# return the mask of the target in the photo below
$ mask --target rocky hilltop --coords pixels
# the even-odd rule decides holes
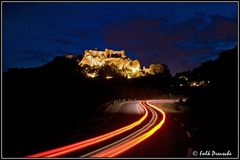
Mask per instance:
[[[106,79],[110,79],[116,77],[125,77],[129,79],[132,78],[136,78],[148,75],[154,75],[159,73],[163,73],[166,69],[166,65],[160,64],[151,64],[147,69],[144,65],[143,68],[138,60],[132,60],[126,56],[125,51],[123,50],[119,51],[115,51],[110,49],[106,49],[103,51],[99,51],[95,49],[96,50],[85,50],[82,58],[80,59],[75,56],[70,54],[65,56],[65,58],[70,59],[77,59],[78,63],[78,65],[82,68],[82,72],[85,76],[90,78],[101,77],[105,77]]]

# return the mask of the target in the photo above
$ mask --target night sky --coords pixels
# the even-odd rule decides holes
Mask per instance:
[[[237,45],[237,22],[238,12],[237,3],[142,3],[10,3],[4,2],[2,8],[3,56],[3,70],[14,67],[34,67],[42,65],[50,61],[56,56],[64,55],[69,53],[78,54],[82,54],[84,50],[97,48],[100,50],[107,48],[117,50],[125,50],[127,55],[133,59],[139,59],[142,65],[148,66],[151,63],[156,63],[167,64],[172,74],[177,72],[191,69],[198,66],[202,62],[211,59],[215,59],[221,51],[228,49],[233,48]]]

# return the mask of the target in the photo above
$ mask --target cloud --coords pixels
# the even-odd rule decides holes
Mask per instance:
[[[223,40],[236,39],[237,37],[237,19],[232,19],[217,15],[213,16],[210,16],[210,18],[212,21],[202,32],[198,32],[197,35],[200,39],[207,40],[205,39],[212,40]]]
[[[153,63],[164,63],[168,65],[173,74],[174,73],[199,65],[199,60],[207,60],[208,54],[211,58],[216,52],[216,48],[221,49],[218,52],[225,48],[231,48],[236,44],[237,20],[217,15],[207,17],[196,15],[196,17],[174,25],[168,25],[167,20],[158,18],[132,18],[124,23],[117,23],[106,26],[103,32],[104,39],[109,46],[125,49],[127,53],[129,51],[135,53],[138,58],[146,65]],[[219,47],[219,43],[224,46]]]

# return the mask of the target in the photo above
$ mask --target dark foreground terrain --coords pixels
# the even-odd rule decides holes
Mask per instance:
[[[188,105],[191,109],[188,114],[194,117],[204,130],[202,136],[207,142],[202,144],[209,144],[209,149],[220,151],[225,151],[229,149],[237,157],[238,127],[238,103],[237,49],[232,49],[222,53],[218,59],[214,61],[205,62],[199,67],[187,74],[193,80],[209,80],[211,84],[206,87],[200,87],[180,86],[177,77],[172,77],[168,75],[160,75],[137,79],[128,80],[119,78],[110,80],[100,79],[87,79],[76,74],[73,70],[75,66],[70,63],[63,60],[59,63],[49,64],[43,67],[28,69],[13,69],[3,74],[3,153],[3,157],[20,157],[66,144],[73,142],[79,138],[85,139],[97,132],[99,128],[94,126],[101,125],[101,122],[97,121],[90,125],[89,120],[105,116],[103,113],[106,103],[115,99],[136,99],[147,99],[165,97],[183,96],[188,97],[187,101],[183,105]],[[172,156],[170,151],[168,157]],[[202,146],[204,150],[206,146]]]

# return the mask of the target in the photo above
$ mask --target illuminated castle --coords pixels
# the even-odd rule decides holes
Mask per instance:
[[[99,76],[99,74],[100,70],[104,67],[110,67],[116,71],[120,76],[128,78],[135,78],[147,75],[148,74],[154,75],[154,74],[163,72],[164,67],[160,64],[152,64],[147,68],[143,67],[143,70],[140,63],[138,60],[132,60],[126,56],[125,51],[123,50],[119,51],[115,51],[110,49],[106,49],[103,51],[99,51],[95,49],[96,50],[86,50],[85,49],[84,54],[82,59],[78,61],[78,63],[84,70],[83,72],[87,78],[88,77],[93,78]],[[113,75],[105,75],[106,79],[108,79],[113,78]],[[72,56],[67,54],[66,58],[71,58]]]

